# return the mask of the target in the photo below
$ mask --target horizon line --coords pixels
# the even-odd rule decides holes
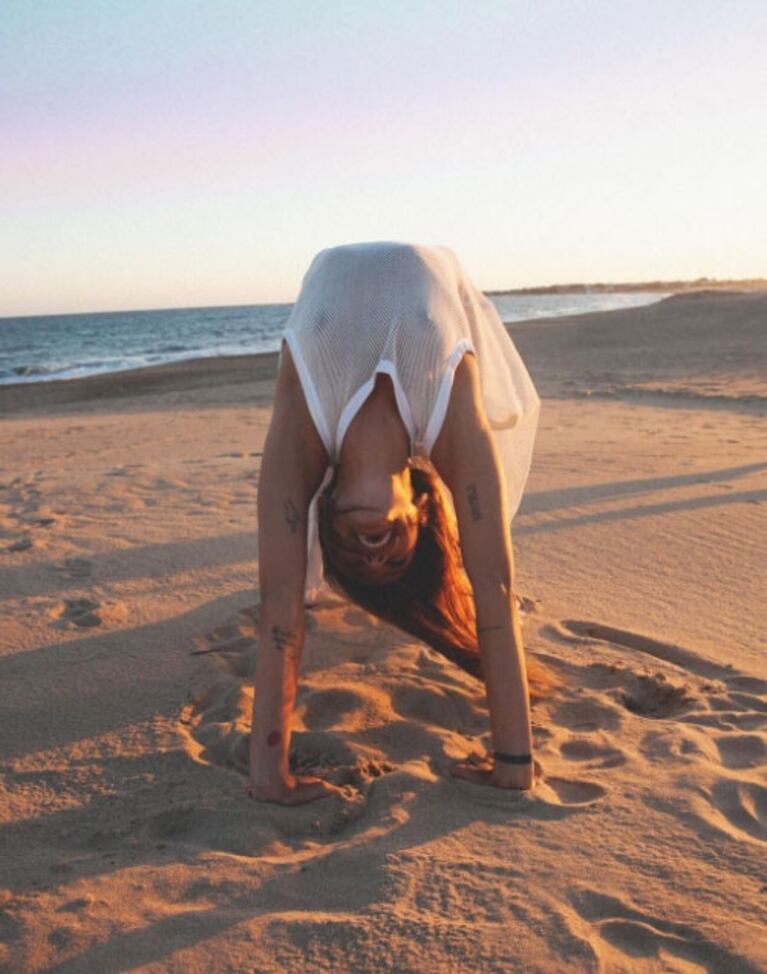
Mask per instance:
[[[480,289],[486,296],[534,296],[550,294],[585,293],[622,293],[680,291],[733,288],[740,286],[755,290],[767,289],[767,278],[760,277],[740,278],[724,278],[700,277],[693,279],[660,280],[633,282],[575,282],[564,284],[536,285],[512,288],[490,289]],[[253,307],[278,307],[293,305],[294,301],[275,301],[189,305],[172,305],[151,307],[55,312],[42,312],[0,315],[0,322],[10,320],[43,317],[65,317],[83,315],[140,314],[164,311],[183,311]]]

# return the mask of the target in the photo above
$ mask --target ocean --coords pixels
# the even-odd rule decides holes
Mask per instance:
[[[0,384],[24,383],[77,378],[102,373],[116,372],[190,359],[249,354],[278,350],[281,333],[292,309],[292,304],[262,304],[241,306],[0,318]],[[586,294],[580,293],[491,297],[505,323],[644,305],[658,301],[667,295],[655,293],[627,292]]]

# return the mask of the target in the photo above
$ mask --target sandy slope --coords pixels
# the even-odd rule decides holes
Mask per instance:
[[[290,810],[251,803],[244,795],[245,754],[256,612],[255,487],[269,408],[273,359],[249,364],[259,381],[246,383],[245,362],[171,367],[165,372],[0,393],[0,607],[0,970],[78,972],[166,971],[533,972],[754,972],[767,970],[765,891],[767,859],[767,668],[764,661],[765,423],[764,389],[755,382],[764,366],[767,298],[687,297],[650,308],[515,328],[519,345],[546,397],[532,482],[514,531],[527,646],[561,675],[562,687],[534,709],[540,784],[526,796],[483,789],[444,776],[446,762],[487,740],[482,688],[437,655],[342,603],[311,610],[293,759],[342,783],[348,796]]]

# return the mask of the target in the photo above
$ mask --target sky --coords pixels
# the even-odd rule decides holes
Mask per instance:
[[[767,276],[767,2],[761,0],[201,0],[3,0],[0,45],[0,316],[88,311],[292,301],[312,256],[323,247],[360,240],[399,240],[450,245],[480,287],[487,289],[574,282]]]

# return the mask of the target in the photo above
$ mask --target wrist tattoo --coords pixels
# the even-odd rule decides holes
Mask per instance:
[[[467,488],[466,493],[472,519],[475,523],[482,519],[482,514],[477,487],[475,483],[471,483]]]
[[[297,656],[298,644],[298,638],[295,633],[274,624],[271,629],[271,636],[275,647],[279,652],[284,654],[291,658]]]
[[[283,501],[283,510],[285,522],[287,523],[292,534],[296,534],[300,526],[303,522],[303,518],[290,498]]]

